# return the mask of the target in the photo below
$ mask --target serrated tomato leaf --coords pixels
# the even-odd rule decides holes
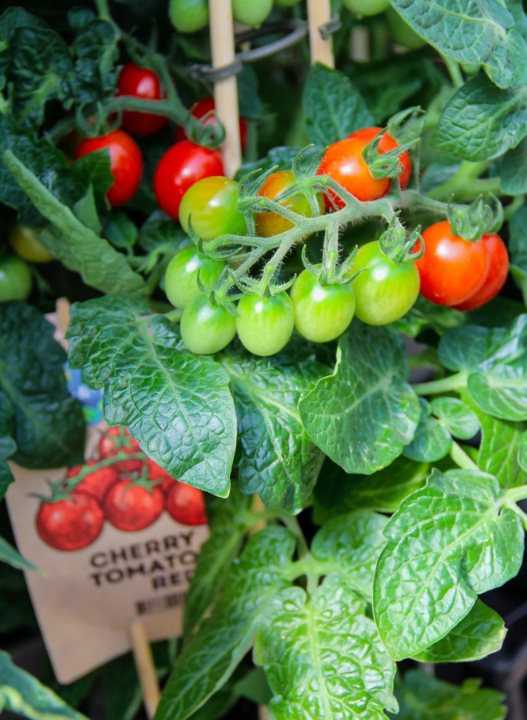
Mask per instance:
[[[495,476],[504,489],[524,485],[527,481],[527,474],[520,463],[520,451],[526,435],[526,428],[525,423],[514,423],[496,419],[480,411],[480,416],[482,432],[482,437],[478,454],[477,463],[481,470]]]

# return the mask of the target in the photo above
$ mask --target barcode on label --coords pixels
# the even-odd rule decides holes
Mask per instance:
[[[186,593],[181,592],[137,602],[136,605],[136,611],[138,616],[157,612],[181,605],[182,605],[186,597]]]

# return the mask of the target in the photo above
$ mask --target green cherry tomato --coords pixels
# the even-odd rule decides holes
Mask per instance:
[[[179,32],[186,33],[190,33],[198,31],[206,27],[209,22],[209,15],[208,0],[170,0],[169,7],[169,17],[173,25]]]
[[[243,214],[236,209],[239,193],[238,183],[225,177],[207,177],[197,182],[189,188],[183,197],[179,211],[179,219],[184,229],[188,234],[190,217],[193,230],[198,236],[207,241],[212,240],[224,234],[242,235],[246,233],[246,224]]]
[[[244,295],[237,306],[238,315],[236,322],[236,328],[240,339],[245,348],[255,355],[264,356],[270,356],[276,354],[288,343],[294,328],[294,312],[292,303],[287,293],[283,292],[267,298],[256,295]]]
[[[32,284],[32,278],[30,270],[27,264],[21,259],[15,256],[9,255],[0,257],[0,302],[4,302],[18,300],[25,300],[28,296],[31,290]]]
[[[391,33],[395,41],[399,44],[410,49],[418,49],[426,45],[426,41],[414,31],[412,27],[390,6],[386,11],[386,16]]]
[[[414,304],[419,294],[420,286],[420,278],[418,269],[412,261],[395,264],[382,252],[378,242],[374,241],[366,244],[359,249],[349,274],[362,270],[352,283],[355,292],[356,302],[356,316],[362,321],[371,325],[385,325],[396,321],[408,312]]]
[[[283,6],[287,7],[292,6],[296,4],[302,0],[274,0],[274,4],[278,6]]]
[[[291,293],[295,317],[295,327],[302,336],[314,342],[328,342],[337,338],[348,328],[354,315],[355,307],[355,296],[351,284],[343,285],[334,284],[326,286],[322,286],[317,278],[308,270],[304,270],[295,280]]]
[[[270,237],[284,232],[294,227],[292,222],[275,212],[267,212],[256,214],[256,226],[257,234],[263,237]],[[258,191],[258,195],[273,200],[295,184],[295,179],[292,171],[279,171],[269,176]],[[278,203],[296,213],[306,217],[313,217],[311,207],[306,197],[300,193]],[[325,210],[324,196],[318,195],[319,215],[324,214]]]
[[[391,0],[344,0],[344,6],[349,10],[359,17],[366,16],[372,16],[384,12],[389,6]]]
[[[212,290],[224,267],[223,263],[214,260],[199,254],[194,246],[190,246],[183,249],[172,259],[167,268],[165,276],[165,291],[169,301],[175,307],[183,309],[193,300],[202,294],[198,284],[198,273],[202,283],[208,290]]]
[[[241,23],[255,27],[259,27],[267,18],[271,12],[273,4],[273,0],[232,0],[232,6],[234,19]]]
[[[226,347],[232,340],[236,333],[236,319],[224,308],[218,305],[213,305],[205,295],[197,297],[185,307],[181,320],[181,333],[183,341],[190,351],[196,354],[205,355],[217,353]]]
[[[15,223],[9,230],[8,237],[12,248],[18,256],[28,261],[36,263],[46,263],[53,260],[53,256],[46,249],[39,239],[40,229],[31,227],[20,223]]]

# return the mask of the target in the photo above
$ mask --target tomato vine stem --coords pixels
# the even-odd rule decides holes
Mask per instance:
[[[457,442],[453,441],[452,443],[452,447],[450,452],[450,456],[455,463],[462,469],[480,471],[477,465],[461,447]]]
[[[467,382],[467,374],[464,370],[460,372],[442,379],[414,385],[412,386],[417,395],[432,395],[461,389],[465,387]]]

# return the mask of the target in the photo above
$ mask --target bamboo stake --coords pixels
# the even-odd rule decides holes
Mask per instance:
[[[236,74],[229,77],[215,82],[215,103],[218,116],[225,128],[226,134],[225,140],[221,147],[226,176],[233,178],[241,164],[241,150],[239,126],[238,95]],[[212,60],[213,67],[218,68],[227,66],[234,62],[235,58],[234,31],[231,0],[209,0],[210,18],[210,29]]]
[[[135,662],[142,690],[144,704],[147,715],[150,720],[154,717],[160,698],[160,691],[151,649],[149,641],[144,625],[139,622],[134,622],[129,629],[129,635]]]
[[[312,64],[319,62],[331,68],[335,68],[332,37],[327,40],[323,39],[320,33],[320,27],[329,22],[331,18],[331,11],[330,0],[307,0],[311,59]]]
[[[60,333],[64,339],[64,343],[67,349],[67,342],[65,338],[69,323],[70,319],[70,301],[66,298],[59,298],[56,302],[56,310],[57,326]]]

